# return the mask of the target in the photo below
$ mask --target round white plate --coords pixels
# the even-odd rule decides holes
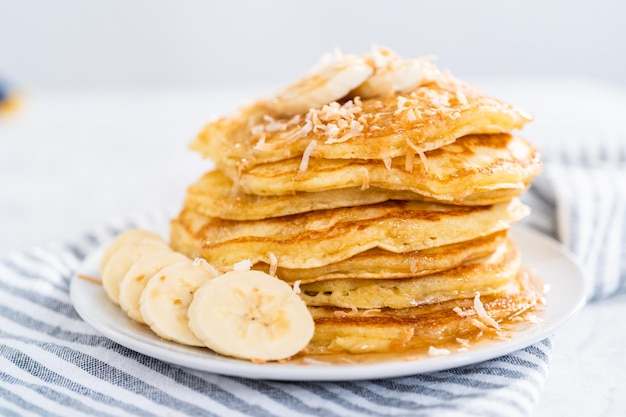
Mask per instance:
[[[412,361],[403,360],[361,364],[308,364],[276,363],[256,364],[246,361],[219,356],[208,349],[188,347],[161,339],[144,326],[131,321],[122,310],[109,301],[100,285],[78,278],[80,274],[94,277],[98,276],[97,266],[103,250],[96,251],[86,258],[71,281],[70,295],[77,313],[101,334],[130,349],[170,363],[190,368],[219,374],[258,379],[291,380],[295,381],[316,380],[356,380],[404,376],[447,369],[480,362],[507,354],[535,343],[553,334],[555,330],[575,315],[584,306],[585,294],[584,278],[580,269],[566,249],[554,240],[528,228],[517,226],[512,229],[512,235],[521,252],[524,265],[550,287],[546,310],[537,314],[540,319],[538,324],[525,327],[508,340],[483,343],[465,352],[454,352],[449,355],[428,357]]]

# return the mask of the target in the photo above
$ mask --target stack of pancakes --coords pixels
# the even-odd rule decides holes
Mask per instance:
[[[385,352],[420,348],[443,349],[456,344],[464,348],[480,335],[499,331],[499,324],[534,307],[542,297],[521,266],[520,255],[507,233],[511,225],[525,217],[529,211],[518,199],[542,167],[535,147],[510,131],[522,128],[532,117],[516,107],[487,96],[472,87],[420,61],[423,75],[416,85],[381,89],[363,88],[363,79],[342,90],[334,84],[319,82],[319,73],[298,82],[333,91],[335,98],[321,102],[284,93],[272,99],[260,101],[210,123],[192,144],[192,148],[215,162],[216,169],[207,173],[188,189],[182,212],[171,223],[171,247],[189,256],[202,258],[224,272],[243,260],[299,288],[315,321],[315,334],[307,350],[312,353],[345,352]],[[366,55],[356,57],[372,67],[369,79],[389,68]],[[407,63],[393,55],[396,67]]]

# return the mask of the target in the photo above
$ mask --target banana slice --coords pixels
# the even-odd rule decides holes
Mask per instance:
[[[140,297],[150,278],[163,268],[171,264],[187,260],[190,261],[186,256],[170,249],[160,249],[154,252],[144,254],[137,259],[122,279],[120,284],[119,301],[120,306],[132,320],[144,324],[145,322],[140,311]]]
[[[187,311],[195,291],[206,282],[216,277],[201,265],[194,265],[191,260],[185,260],[166,266],[150,278],[140,298],[140,313],[144,320],[156,334],[165,339],[192,346],[204,346],[203,342],[194,335],[188,324]]]
[[[106,265],[115,253],[123,246],[131,242],[138,242],[144,239],[161,240],[164,240],[156,233],[144,230],[130,230],[119,234],[105,250],[102,256],[99,266],[99,270],[102,275]]]
[[[269,104],[272,109],[281,115],[288,116],[305,113],[312,108],[317,108],[342,98],[372,75],[373,70],[363,57],[351,55],[337,55],[328,62],[323,62],[309,74],[284,89]]]
[[[427,81],[435,79],[439,75],[439,71],[435,65],[431,64],[427,58],[421,58],[409,60],[404,60],[392,51],[386,48],[375,48],[369,58],[369,63],[376,68],[374,74],[350,93],[351,96],[359,96],[364,99],[380,96],[390,95],[394,93],[411,89]]]
[[[111,257],[105,264],[101,274],[103,287],[107,295],[114,303],[119,304],[120,285],[123,278],[133,265],[137,259],[146,254],[160,250],[171,250],[167,243],[160,238],[159,239],[147,238],[139,238],[137,239],[129,239],[116,250]]]
[[[293,289],[285,282],[259,271],[234,271],[228,272],[206,283],[196,291],[188,310],[189,325],[196,336],[209,348],[221,354],[245,359],[260,360],[277,360],[291,357],[306,347],[314,332],[314,322],[305,304]]]

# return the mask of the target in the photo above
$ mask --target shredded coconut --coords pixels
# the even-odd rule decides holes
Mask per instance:
[[[457,343],[459,343],[460,344],[462,348],[468,348],[470,347],[469,340],[461,338],[456,338]]]
[[[355,137],[362,136],[367,119],[362,115],[362,102],[359,96],[355,98],[344,103],[332,102],[319,108],[310,109],[304,118],[304,123],[300,126],[302,119],[300,115],[296,115],[287,122],[283,122],[266,115],[256,124],[250,127],[251,134],[257,138],[255,150],[272,151],[288,145],[306,136],[312,132],[321,133],[327,138],[325,143],[330,144],[344,142]],[[266,142],[266,133],[284,132],[283,140],[270,143]]]
[[[270,252],[269,255],[270,262],[269,271],[269,275],[273,276],[277,276],[276,275],[278,264],[277,258],[274,254]]]
[[[413,171],[414,161],[414,153],[408,150],[405,159],[405,170],[410,173],[414,172]]]
[[[429,170],[429,165],[424,150],[420,148],[415,145],[407,138],[406,137],[405,141],[409,147],[415,151],[419,156],[422,163],[423,164],[426,171],[427,173]]]
[[[491,327],[497,329],[501,329],[497,322],[486,313],[484,306],[480,300],[480,293],[477,291],[474,300],[474,308],[478,316],[481,320],[483,322],[487,325]]]
[[[468,100],[466,96],[461,90],[459,87],[456,91],[456,96],[458,101],[461,105],[466,106],[469,104]]]
[[[293,293],[297,295],[301,293],[300,285],[302,281],[298,280],[294,282],[293,287]]]
[[[464,310],[457,306],[452,310],[461,317],[465,317],[472,316],[476,314],[474,310],[470,308],[468,310]]]
[[[387,170],[387,171],[391,171],[392,167],[392,161],[390,157],[391,156],[386,155],[382,157],[383,162]]]
[[[298,175],[301,175],[305,173],[308,169],[308,167],[310,156],[313,151],[317,145],[317,142],[313,139],[307,146],[304,151],[302,157],[299,167],[298,171]]]
[[[363,174],[362,182],[361,189],[361,190],[365,190],[369,188],[370,184],[369,170],[365,167],[362,168]]]
[[[381,309],[368,309],[364,311],[362,315],[365,317],[371,316],[381,312]]]
[[[485,324],[478,320],[474,318],[472,320],[471,318],[471,323],[478,328],[483,331],[488,329],[488,328]]]
[[[429,355],[434,356],[443,356],[448,355],[451,353],[450,350],[443,348],[437,348],[433,346],[430,346],[428,352]]]
[[[219,271],[204,259],[205,258],[196,257],[193,261],[192,265],[196,267],[199,266],[201,267],[214,276],[212,277],[218,277],[216,276],[220,275]]]
[[[252,262],[248,259],[243,259],[245,260],[240,261],[233,265],[233,271],[240,271],[244,272],[250,270],[252,266]]]

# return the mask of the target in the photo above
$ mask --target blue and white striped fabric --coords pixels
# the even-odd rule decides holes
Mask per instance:
[[[149,227],[162,220],[155,214],[116,221],[96,229],[74,242],[6,255],[0,263],[0,415],[7,416],[314,416],[529,416],[536,405],[548,374],[552,342],[548,339],[514,353],[489,361],[452,370],[392,379],[352,382],[287,382],[259,381],[210,374],[181,368],[129,350],[100,335],[80,319],[70,303],[68,291],[71,275],[86,254],[121,230],[132,227]],[[525,198],[535,211],[527,223],[548,234],[559,237],[579,258],[589,277],[589,299],[598,299],[626,289],[625,247],[626,215],[626,145],[616,142],[615,148],[545,155],[545,172]]]

